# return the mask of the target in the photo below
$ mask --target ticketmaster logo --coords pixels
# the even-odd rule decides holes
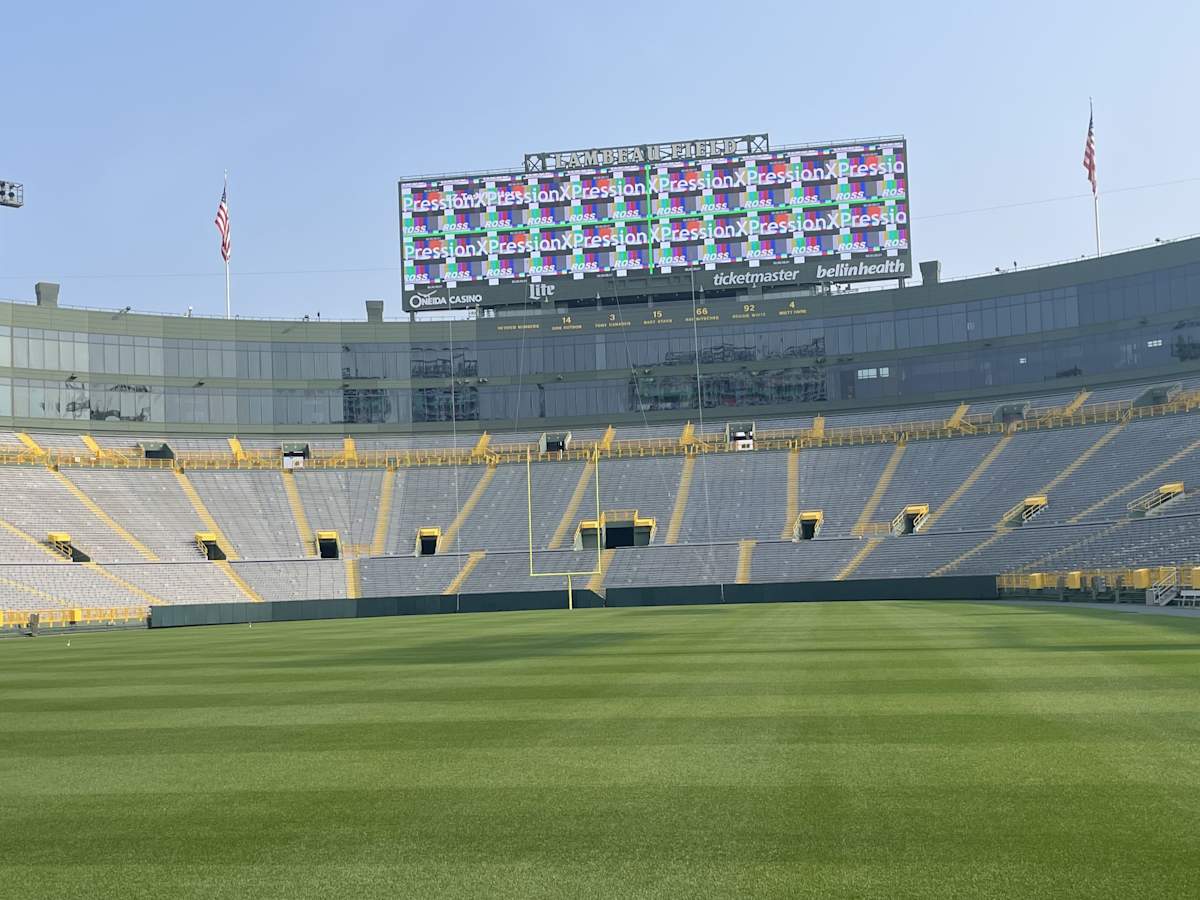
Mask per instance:
[[[898,259],[890,259],[883,262],[875,263],[863,261],[857,262],[840,262],[833,266],[816,265],[816,279],[834,279],[860,277],[874,275],[904,274],[906,270],[905,261]]]
[[[783,269],[774,271],[735,273],[719,273],[714,276],[713,281],[714,287],[724,287],[745,286],[794,282],[798,277],[799,271],[795,269]]]

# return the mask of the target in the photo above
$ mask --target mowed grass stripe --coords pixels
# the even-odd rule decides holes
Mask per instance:
[[[560,699],[413,701],[400,697],[390,702],[316,702],[305,705],[275,704],[265,697],[255,704],[193,706],[176,709],[101,709],[102,701],[86,711],[44,711],[0,715],[0,727],[16,732],[121,727],[127,728],[198,727],[217,721],[250,727],[265,724],[341,725],[348,723],[378,723],[461,721],[469,724],[538,717],[568,721],[637,717],[652,719],[692,718],[696,714],[731,718],[817,714],[835,710],[844,715],[897,713],[992,714],[985,706],[989,697],[1000,714],[1013,702],[1038,715],[1067,715],[1090,713],[1188,712],[1200,716],[1200,691],[1179,687],[1146,693],[1133,684],[1119,691],[1023,691],[1010,694],[958,692],[933,697],[929,692],[817,694],[729,694],[704,697],[653,697],[646,695]]]
[[[232,708],[238,707],[340,705],[391,703],[454,703],[595,700],[596,690],[591,678],[576,678],[560,683],[550,677],[531,683],[505,678],[501,684],[485,679],[441,687],[435,683],[367,688],[344,684],[290,684],[273,687],[269,694],[260,689],[247,690],[244,684],[210,687],[201,693],[187,693],[158,689],[143,696],[135,690],[55,691],[25,692],[3,702],[5,715],[57,712],[90,713],[100,702],[106,711]],[[804,692],[807,697],[875,696],[936,693],[943,698],[958,694],[976,697],[982,694],[1048,693],[1109,691],[1134,693],[1139,699],[1145,691],[1195,690],[1187,660],[1175,670],[1147,676],[1135,686],[1109,673],[1065,677],[1053,667],[1044,668],[1045,675],[1030,674],[1028,669],[1002,684],[980,678],[950,677],[931,671],[923,679],[909,672],[901,677],[864,676],[806,685]],[[645,697],[718,700],[753,693],[758,697],[794,697],[795,686],[776,679],[724,679],[698,683],[694,678],[656,681],[628,678],[606,689],[607,699]]]
[[[277,746],[269,758],[261,753],[178,753],[170,756],[116,755],[102,759],[113,771],[103,786],[79,770],[78,761],[51,758],[42,763],[39,779],[21,781],[5,776],[10,797],[159,797],[174,794],[244,794],[249,783],[259,792],[291,792],[301,783],[319,804],[321,794],[369,791],[542,789],[549,785],[606,785],[614,789],[736,787],[756,789],[769,781],[779,791],[803,791],[820,786],[886,792],[907,784],[937,791],[954,787],[1035,788],[1047,785],[1043,755],[1061,751],[1062,747],[1008,743],[969,747],[932,741],[917,745],[828,743],[757,747],[740,751],[737,768],[726,765],[730,746],[707,743],[628,747],[549,744],[527,747],[447,750],[422,760],[420,766],[398,766],[392,750],[299,751]],[[1154,757],[1168,742],[1107,742],[1080,744],[1090,764],[1056,774],[1055,787],[1132,789],[1137,785],[1156,790],[1176,789],[1179,803],[1199,794],[1196,765],[1177,766]],[[1134,771],[1123,771],[1130,754],[1150,754]]]
[[[1144,841],[1115,852],[1112,840],[1123,835],[1191,835],[1200,830],[1200,621],[980,604],[874,603],[614,610],[296,623],[138,633],[57,636],[0,643],[0,857],[23,865],[18,895],[334,897],[393,896],[940,896],[1185,895],[1200,892],[1196,868],[1177,841]]]
[[[1129,725],[1105,712],[1054,717],[1009,712],[992,714],[822,715],[751,717],[681,717],[671,719],[666,728],[660,720],[644,718],[597,718],[565,722],[560,719],[511,719],[486,723],[464,720],[399,724],[388,730],[369,724],[346,724],[335,727],[291,725],[237,726],[222,725],[193,728],[155,728],[152,741],[127,729],[103,729],[0,733],[0,753],[12,761],[17,774],[32,761],[85,756],[126,756],[132,740],[136,740],[140,757],[186,753],[274,753],[282,751],[422,751],[448,748],[469,727],[479,745],[499,749],[549,746],[572,747],[727,745],[808,745],[878,743],[881,732],[888,735],[886,746],[956,746],[1124,741]],[[1149,736],[1142,743],[1148,745],[1200,739],[1200,723],[1190,711],[1165,713],[1137,713],[1127,717]]]

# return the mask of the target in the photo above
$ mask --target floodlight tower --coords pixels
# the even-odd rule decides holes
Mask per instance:
[[[19,208],[23,206],[23,185],[15,182],[0,180],[0,206],[4,206],[14,208]]]

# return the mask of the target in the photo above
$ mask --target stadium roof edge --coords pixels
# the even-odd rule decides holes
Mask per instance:
[[[504,176],[532,174],[546,175],[550,172],[528,173],[518,166],[508,168],[427,173],[423,174],[402,175],[398,180],[399,184],[415,181],[425,181],[443,178],[483,177],[490,175]],[[889,135],[860,137],[837,140],[827,140],[797,144],[789,144],[770,147],[769,153],[823,148],[851,144],[906,140],[906,136],[899,134]]]
[[[1156,248],[1164,248],[1194,241],[1200,242],[1200,233],[1159,240],[1147,243],[1074,259],[1059,260],[976,274],[942,277],[939,284],[944,285],[977,281],[1070,265],[1083,264]],[[366,324],[366,317],[350,319],[330,317],[314,320],[303,317],[276,317],[236,315],[230,320],[219,314],[204,315],[193,312],[189,317],[186,313],[149,310],[132,310],[127,313],[132,316],[147,316],[167,318],[191,318],[203,321],[242,321],[272,323],[300,323],[317,327],[327,324]],[[887,283],[874,284],[865,283],[851,288],[846,295],[906,290]],[[124,314],[122,307],[97,307],[59,303],[58,310],[108,313],[113,315]],[[0,302],[20,306],[37,306],[33,299],[7,298],[0,297]],[[411,323],[409,316],[387,316],[383,321],[397,323]]]

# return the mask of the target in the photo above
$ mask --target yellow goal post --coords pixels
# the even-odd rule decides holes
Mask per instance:
[[[535,548],[534,543],[532,475],[532,454],[526,450],[527,509],[530,577],[567,577],[568,609],[573,610],[573,577],[592,577],[602,573],[602,560],[603,548],[599,533],[597,534],[595,563],[592,568],[585,570],[546,572],[536,571],[534,561]],[[594,484],[595,520],[598,524],[601,520],[600,509],[600,478],[599,452],[595,450],[589,460],[594,466]]]

